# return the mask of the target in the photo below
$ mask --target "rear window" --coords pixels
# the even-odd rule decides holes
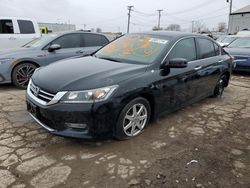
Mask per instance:
[[[198,37],[198,42],[200,53],[200,58],[208,58],[214,56],[215,56],[215,51],[213,42],[207,39],[199,38]]]
[[[109,41],[106,39],[107,38],[101,35],[91,34],[83,34],[83,41],[84,47],[91,47],[98,46],[102,46],[106,45]]]
[[[216,44],[214,42],[215,54],[216,56],[220,55],[220,47]]]
[[[13,34],[14,32],[12,20],[0,20],[0,33],[3,34]]]
[[[27,20],[17,20],[21,35],[22,34],[31,34],[35,33],[34,27],[32,22]]]

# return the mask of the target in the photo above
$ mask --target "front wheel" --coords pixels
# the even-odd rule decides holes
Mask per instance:
[[[148,123],[150,118],[151,112],[150,105],[149,103],[146,99],[139,97],[130,102],[125,106],[120,114],[115,128],[114,135],[116,139],[122,140],[129,139],[138,135],[143,132],[144,129]]]
[[[218,81],[217,83],[214,91],[214,95],[215,97],[222,96],[226,85],[227,77],[226,75],[222,75]]]
[[[22,89],[26,89],[28,84],[29,80],[37,67],[36,65],[29,63],[22,63],[14,68],[12,75],[12,81],[14,85]]]

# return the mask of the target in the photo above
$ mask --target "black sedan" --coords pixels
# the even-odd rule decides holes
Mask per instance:
[[[127,34],[104,47],[92,56],[67,60],[51,64],[36,70],[27,88],[27,107],[30,114],[39,124],[52,133],[56,135],[89,139],[109,136],[113,136],[118,139],[127,139],[139,135],[151,120],[165,113],[171,112],[210,96],[220,96],[229,82],[231,71],[232,59],[222,48],[209,37],[178,32],[148,32],[144,33]]]
[[[228,53],[234,57],[234,64],[233,71],[246,72],[250,73],[250,37],[243,37],[236,40],[226,47],[225,49]]]

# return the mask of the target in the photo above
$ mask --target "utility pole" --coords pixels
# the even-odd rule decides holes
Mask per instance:
[[[233,0],[227,0],[227,3],[230,3],[229,9],[229,13],[228,24],[228,31],[229,33],[230,20],[230,16],[232,12],[232,6]]]
[[[194,27],[195,21],[192,21],[192,33],[194,33]]]
[[[160,9],[158,10],[157,10],[159,15],[158,16],[158,30],[160,30],[160,26],[161,12],[164,10]]]
[[[129,33],[130,25],[130,20],[132,8],[135,6],[129,6],[127,7],[129,12],[128,13],[128,22],[127,29],[127,33]]]

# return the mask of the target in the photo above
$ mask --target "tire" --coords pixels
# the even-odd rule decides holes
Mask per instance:
[[[138,97],[129,102],[123,109],[120,114],[114,131],[114,137],[119,140],[124,140],[132,138],[142,133],[144,129],[147,125],[150,119],[151,111],[150,105],[148,101],[144,98],[140,97]]]
[[[228,79],[226,75],[222,75],[218,81],[215,88],[214,93],[214,95],[212,96],[217,97],[221,97],[223,94],[224,90],[226,86],[227,81]]]
[[[31,63],[23,63],[18,65],[13,69],[12,76],[12,81],[14,85],[21,89],[26,89],[28,85],[29,80],[37,67],[37,66]]]

